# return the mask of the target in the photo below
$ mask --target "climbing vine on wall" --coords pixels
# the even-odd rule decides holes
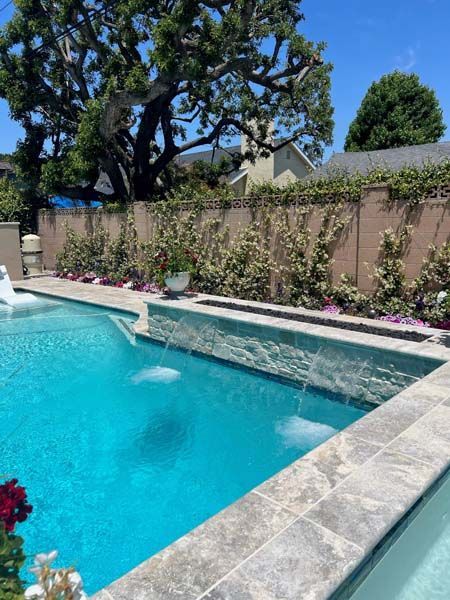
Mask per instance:
[[[348,219],[343,213],[343,203],[329,203],[318,208],[311,203],[302,205],[294,212],[285,207],[254,209],[251,223],[240,227],[236,235],[231,236],[229,228],[217,218],[204,219],[202,203],[197,201],[189,210],[181,209],[179,203],[161,203],[152,207],[154,225],[148,242],[139,242],[132,216],[125,219],[116,238],[111,239],[107,231],[98,223],[91,235],[82,236],[66,226],[66,242],[58,257],[58,271],[77,273],[92,272],[96,275],[107,276],[111,282],[125,278],[149,282],[159,279],[155,254],[180,243],[198,258],[192,286],[200,292],[258,301],[269,300],[288,305],[320,308],[330,302],[341,310],[357,313],[373,310],[378,314],[402,314],[444,323],[450,318],[450,242],[439,248],[432,246],[420,276],[410,285],[406,284],[403,257],[411,235],[411,226],[405,226],[398,232],[388,229],[382,233],[379,262],[370,268],[376,284],[375,294],[371,297],[361,294],[349,276],[344,274],[337,285],[330,280],[334,246],[345,231]],[[312,209],[321,216],[318,233],[312,234],[309,224]],[[438,293],[449,290],[448,298],[441,295],[438,302]]]
[[[351,175],[341,169],[330,169],[326,176],[321,177],[301,179],[281,187],[272,182],[267,182],[252,185],[250,195],[255,201],[262,196],[279,196],[287,203],[297,198],[302,198],[306,203],[311,202],[317,203],[345,200],[353,202],[360,202],[364,186],[379,184],[383,184],[389,187],[391,200],[403,200],[414,206],[425,200],[436,187],[450,184],[450,160],[445,160],[438,164],[429,162],[419,166],[407,166],[397,171],[376,167],[366,174],[356,173]]]

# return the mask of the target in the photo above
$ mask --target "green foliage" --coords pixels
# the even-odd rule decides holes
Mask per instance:
[[[62,249],[56,256],[56,265],[58,270],[79,273],[94,272],[99,276],[108,275],[118,279],[135,274],[139,267],[138,258],[138,247],[137,234],[132,217],[128,217],[125,221],[121,223],[118,235],[112,239],[106,229],[100,224],[96,225],[92,234],[86,235],[77,233],[65,223],[66,241]]]
[[[380,245],[381,259],[380,263],[374,268],[374,276],[377,284],[377,288],[375,294],[375,300],[380,307],[387,312],[396,310],[395,304],[399,299],[403,297],[405,283],[404,264],[402,258],[406,245],[410,239],[411,227],[405,225],[397,235],[390,227],[382,233],[382,240]]]
[[[17,155],[23,172],[36,187],[65,195],[77,185],[93,193],[99,169],[107,173],[118,201],[154,200],[166,194],[172,186],[173,161],[182,152],[207,144],[216,147],[227,145],[231,137],[244,132],[256,141],[255,147],[237,160],[251,159],[270,150],[269,124],[275,122],[275,137],[291,133],[314,160],[321,159],[324,145],[331,143],[333,125],[330,95],[330,66],[323,61],[324,43],[312,43],[301,33],[302,23],[301,0],[258,0],[254,2],[223,0],[219,2],[154,0],[147,2],[123,0],[96,3],[102,19],[86,0],[74,3],[58,0],[50,4],[44,0],[24,0],[15,4],[14,16],[0,30],[0,98],[7,99],[12,117],[25,129],[25,137],[19,146]],[[63,31],[84,20],[86,25],[65,38],[62,45],[54,41],[55,31]],[[43,44],[45,48],[38,52],[30,50]]]
[[[128,216],[126,221],[121,223],[118,236],[114,239],[110,239],[105,249],[105,254],[102,260],[102,268],[108,270],[108,274],[118,279],[131,276],[136,275],[138,268],[138,241],[136,228],[132,217]]]
[[[450,289],[450,242],[446,242],[439,248],[433,244],[429,247],[430,252],[429,256],[425,259],[420,276],[414,282],[414,288],[419,292],[427,290],[431,288],[437,288]]]
[[[6,532],[0,521],[0,596],[2,600],[21,600],[24,598],[23,583],[20,576],[20,571],[25,561],[25,555],[23,551],[23,539],[15,534]]]
[[[66,222],[64,226],[66,235],[66,241],[61,251],[57,253],[56,260],[57,269],[62,271],[65,270],[76,273],[94,271],[100,275],[104,275],[104,265],[107,245],[109,240],[109,234],[103,226],[99,224],[96,225],[92,234],[86,236],[75,232]]]
[[[318,307],[322,306],[324,297],[330,294],[332,286],[330,278],[332,262],[332,245],[336,240],[348,221],[339,215],[342,206],[338,204],[331,204],[322,209],[321,227],[311,244],[311,230],[307,227],[306,222],[310,209],[300,210],[294,226],[290,224],[288,211],[283,211],[276,222],[279,238],[285,249],[288,266],[283,269],[285,284],[282,296],[279,301],[300,306]]]
[[[363,100],[355,120],[351,123],[344,147],[348,152],[368,151],[436,142],[442,137],[446,129],[443,118],[443,113],[434,91],[421,83],[417,75],[396,71],[382,77],[379,81],[372,84]]]
[[[58,269],[79,273],[94,271],[97,276],[127,277],[148,281],[155,280],[161,282],[160,260],[154,258],[161,250],[169,254],[172,248],[178,271],[182,254],[186,248],[198,257],[193,279],[194,288],[201,292],[258,301],[271,300],[282,304],[321,309],[326,297],[351,313],[365,312],[366,308],[375,308],[379,314],[395,313],[437,322],[450,319],[450,292],[445,301],[437,302],[438,290],[450,289],[450,244],[446,243],[440,248],[432,247],[419,278],[409,287],[405,282],[403,257],[411,232],[408,226],[395,233],[391,228],[382,233],[379,261],[373,272],[377,285],[375,295],[370,297],[360,293],[349,275],[344,274],[337,286],[330,280],[334,246],[349,220],[341,215],[342,204],[331,203],[321,207],[321,225],[315,236],[308,225],[313,204],[298,207],[295,219],[285,207],[270,208],[254,210],[251,223],[240,228],[238,234],[231,238],[228,226],[223,226],[219,218],[203,219],[204,200],[200,198],[188,209],[184,203],[186,198],[182,194],[175,201],[155,203],[152,207],[154,225],[149,242],[138,242],[133,220],[129,219],[123,223],[118,237],[112,240],[101,225],[97,224],[92,235],[83,236],[66,227],[66,243],[58,258]],[[182,269],[193,271],[190,257]],[[423,302],[416,303],[416,299],[423,296]],[[275,298],[272,292],[278,287]]]
[[[22,233],[29,230],[32,217],[32,213],[31,206],[23,192],[19,190],[15,182],[10,180],[4,176],[0,180],[0,222],[20,222]]]
[[[389,189],[391,200],[399,200],[406,201],[413,206],[426,199],[431,191],[439,185],[446,185],[450,180],[450,160],[444,160],[438,164],[426,163],[421,166],[407,166],[397,171],[381,168],[375,168],[365,175],[358,173],[351,175],[337,169],[331,169],[325,177],[298,180],[289,183],[285,186],[279,186],[271,181],[251,185],[250,194],[256,205],[260,197],[278,197],[283,204],[289,204],[292,200],[303,199],[305,204],[312,203],[336,202],[343,200],[354,202],[360,201],[364,186],[375,184],[385,184]]]
[[[101,118],[103,110],[103,104],[101,100],[92,100],[86,103],[86,110],[80,118],[76,140],[72,146],[67,146],[61,150],[61,155],[46,161],[42,168],[41,186],[46,193],[57,193],[63,185],[76,185],[86,180],[97,180],[99,169],[97,157],[102,154],[103,146],[99,131]]]
[[[342,307],[350,305],[350,307],[357,307],[363,310],[370,302],[368,298],[358,290],[352,278],[349,274],[345,273],[341,275],[340,282],[332,288],[329,294],[335,304]]]
[[[213,260],[207,261],[203,257],[203,263],[200,267],[198,285],[199,291],[225,296],[231,296],[256,301],[262,301],[270,298],[270,279],[272,270],[274,266],[270,251],[268,238],[264,234],[264,224],[257,221],[242,229],[229,247],[216,243],[220,240],[220,236],[215,238],[216,246]]]

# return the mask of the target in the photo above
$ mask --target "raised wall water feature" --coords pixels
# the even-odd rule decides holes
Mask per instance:
[[[330,340],[261,324],[186,312],[186,310],[149,302],[148,333],[152,339],[165,343],[175,336],[178,346],[213,357],[290,380],[299,384],[322,388],[342,395],[349,400],[361,402],[373,406],[382,403],[434,370],[439,365],[435,360],[416,357],[395,352]],[[195,328],[199,335],[190,334],[184,338],[176,333],[179,321],[189,319],[190,329]],[[209,334],[214,328],[214,338]]]

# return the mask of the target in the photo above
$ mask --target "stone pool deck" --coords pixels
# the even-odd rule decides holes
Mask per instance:
[[[391,530],[425,498],[428,490],[450,467],[450,349],[434,341],[413,342],[215,307],[195,305],[201,297],[170,300],[124,290],[39,278],[15,284],[24,289],[135,312],[139,317],[135,328],[140,335],[148,337],[147,305],[150,314],[161,305],[238,322],[259,323],[263,325],[349,343],[406,353],[426,359],[435,358],[446,363],[383,404],[343,431],[266,481],[236,502],[96,594],[95,600],[321,600],[332,598],[347,599],[381,552],[380,545]]]

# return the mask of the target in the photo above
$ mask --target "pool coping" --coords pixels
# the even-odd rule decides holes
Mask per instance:
[[[450,466],[450,383],[450,350],[431,341],[413,342],[310,324],[196,304],[203,296],[168,299],[133,292],[74,283],[40,279],[17,283],[16,287],[66,298],[133,312],[139,316],[135,330],[140,337],[147,338],[146,326],[147,306],[155,305],[174,306],[189,311],[280,328],[349,343],[369,346],[446,361],[443,365],[303,457],[293,463],[199,526],[94,595],[95,600],[289,600],[293,599],[324,600],[331,597],[348,598],[354,588],[352,574],[363,564],[370,564],[370,559],[387,535]]]

